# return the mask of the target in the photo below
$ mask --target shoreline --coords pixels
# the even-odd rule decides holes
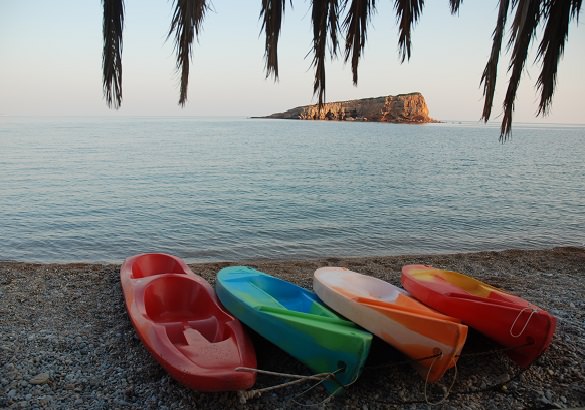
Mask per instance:
[[[375,341],[363,375],[340,396],[329,399],[322,387],[318,386],[301,395],[311,384],[305,383],[268,392],[241,405],[235,392],[201,393],[183,387],[168,376],[140,343],[126,313],[119,281],[119,264],[84,263],[33,263],[0,261],[0,407],[15,408],[226,408],[295,408],[302,404],[320,404],[316,408],[428,408],[424,396],[424,382],[399,353],[381,341]],[[517,374],[519,369],[502,353],[482,354],[500,348],[478,333],[471,330],[457,368],[457,376],[450,395],[440,408],[556,408],[585,406],[585,300],[585,247],[563,247],[551,249],[490,251],[441,254],[287,260],[261,260],[241,262],[311,290],[313,271],[320,266],[343,266],[399,285],[400,269],[404,264],[424,263],[468,274],[509,292],[523,297],[558,317],[557,328],[551,346],[530,368],[508,383],[500,384]],[[310,371],[297,361],[256,335],[252,335],[257,352],[259,369],[279,372],[309,375]],[[217,270],[239,262],[188,263],[193,272],[206,278],[213,286]],[[428,387],[429,401],[439,401],[452,379],[454,372],[449,372],[439,383]],[[254,390],[289,381],[259,374]]]
[[[203,265],[219,265],[223,266],[272,263],[281,264],[291,264],[335,260],[353,261],[373,259],[380,260],[395,258],[421,257],[436,258],[443,256],[462,256],[470,254],[482,254],[508,252],[537,252],[556,249],[585,249],[585,244],[563,244],[545,248],[536,246],[530,247],[490,248],[455,251],[446,249],[433,251],[393,253],[383,255],[377,254],[355,254],[351,255],[335,254],[323,258],[317,255],[305,254],[283,258],[279,257],[265,257],[230,259],[222,259],[216,258],[212,259],[183,257],[180,258],[190,266]],[[121,265],[125,258],[106,260],[68,260],[0,259],[0,264],[51,265],[65,266],[70,265]],[[169,251],[162,251],[152,250],[151,252],[169,253]]]

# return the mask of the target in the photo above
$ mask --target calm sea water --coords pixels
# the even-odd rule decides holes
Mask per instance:
[[[140,252],[171,252],[192,262],[260,258],[302,258],[318,256],[352,256],[473,251],[510,248],[538,248],[565,245],[585,246],[585,127],[515,125],[512,142],[498,143],[498,128],[473,124],[406,125],[237,119],[160,118],[0,118],[0,260],[41,261],[116,261]]]

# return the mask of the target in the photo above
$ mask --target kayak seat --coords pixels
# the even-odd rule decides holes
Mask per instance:
[[[316,303],[314,299],[299,289],[288,287],[283,287],[280,281],[267,277],[258,276],[249,281],[248,287],[256,287],[255,294],[259,301],[268,306],[284,308],[292,311],[316,314],[328,317],[332,316],[331,312],[327,309]]]
[[[187,276],[161,276],[146,285],[144,293],[144,304],[146,313],[150,320],[159,323],[195,321],[208,318],[214,315],[216,308],[214,302],[206,291],[198,282]]]

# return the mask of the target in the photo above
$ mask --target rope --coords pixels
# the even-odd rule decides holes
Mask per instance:
[[[305,407],[312,407],[321,406],[325,404],[331,400],[339,390],[339,389],[346,388],[354,384],[359,378],[359,374],[356,375],[353,380],[349,383],[345,385],[340,384],[334,377],[333,380],[339,384],[339,387],[332,393],[328,395],[325,399],[318,403],[306,405],[295,400],[295,398],[300,397],[316,387],[320,384],[326,380],[321,380],[307,389],[300,393],[292,399],[292,402],[300,406]],[[340,371],[344,369],[337,369],[334,374]]]
[[[289,378],[302,379],[301,381],[310,380],[324,380],[338,372],[340,370],[330,373],[323,373],[312,375],[299,375],[286,373],[274,372],[270,371],[251,368],[243,367],[237,367],[234,371],[256,372],[257,373],[276,376]]]
[[[286,373],[282,373],[263,370],[244,367],[239,367],[234,370],[239,371],[254,372],[269,375],[297,379],[292,381],[264,388],[245,391],[241,390],[237,392],[239,400],[241,404],[246,404],[247,400],[253,399],[261,396],[263,393],[274,390],[279,389],[310,380],[317,380],[317,383],[298,395],[297,397],[304,394],[325,381],[330,379],[336,381],[335,374],[344,369],[339,369],[333,372],[327,373],[321,373],[313,375],[298,375]],[[340,384],[339,388],[343,388],[344,386]],[[336,390],[331,396],[332,396],[338,391]]]
[[[494,390],[503,386],[509,383],[518,378],[525,372],[530,368],[526,368],[524,369],[520,369],[518,372],[508,379],[502,382],[484,388],[462,391],[452,391],[448,394],[451,396],[457,395],[457,396],[461,395],[474,394]],[[425,396],[425,400],[414,400],[408,401],[404,400],[398,401],[390,401],[376,400],[376,402],[386,404],[400,405],[413,404],[423,404],[434,405],[443,403],[446,397],[442,400],[436,403],[429,403]],[[453,383],[450,387],[450,390],[453,385]]]
[[[455,362],[455,374],[452,382],[447,391],[447,394],[439,402],[433,403],[428,401],[426,390],[431,369],[429,367],[425,381],[424,400],[416,400],[408,401],[404,400],[396,401],[375,400],[379,403],[398,405],[413,404],[419,404],[436,405],[441,404],[447,399],[449,395],[458,395],[471,394],[494,390],[503,386],[518,378],[531,367],[521,369],[508,379],[502,382],[484,388],[464,391],[452,391],[458,372],[457,366]],[[456,356],[456,358],[467,357],[472,357],[496,354],[512,350],[520,349],[534,344],[533,340],[521,345],[494,349],[487,351],[473,353],[469,353]],[[367,367],[370,369],[386,368],[392,366],[410,362],[408,361],[402,361],[389,364],[372,367]],[[432,368],[436,359],[440,354],[426,357],[419,359],[411,359],[415,361],[427,360],[433,358]]]
[[[424,392],[425,403],[431,406],[438,405],[446,401],[451,391],[457,377],[457,368],[456,361],[453,361],[455,372],[453,379],[447,391],[444,395],[442,399],[437,402],[431,402],[428,400],[427,393],[428,380],[432,370],[433,365],[434,365],[436,360],[442,356],[442,352],[439,357],[435,357],[429,368],[425,379]]]
[[[451,395],[459,395],[472,394],[495,390],[495,389],[500,388],[505,385],[520,377],[523,373],[527,371],[530,367],[521,369],[512,376],[506,380],[502,382],[483,388],[470,390],[460,391],[455,391],[451,392]]]
[[[308,392],[323,382],[321,381],[320,381],[297,395],[291,400],[293,403],[302,407],[315,407],[324,405],[332,399],[340,388],[342,388],[341,386],[332,393],[328,395],[325,399],[318,403],[311,404],[307,404],[301,403],[296,400],[296,398],[300,397]]]
[[[258,389],[237,392],[240,403],[245,405],[248,400],[260,397],[263,393],[274,390],[279,389],[311,380],[318,382],[300,393],[293,398],[292,402],[300,406],[307,407],[321,406],[331,400],[339,389],[347,387],[356,382],[357,376],[353,381],[346,385],[341,385],[334,375],[343,370],[342,368],[330,373],[322,373],[311,375],[301,375],[277,372],[244,367],[237,367],[236,371],[254,372],[267,375],[295,379],[295,380],[276,385]],[[451,391],[454,385],[458,374],[458,370],[456,362],[454,362],[455,373],[453,379],[444,396],[439,402],[429,402],[427,394],[427,387],[430,374],[435,363],[443,354],[440,352],[429,356],[415,359],[411,359],[375,366],[370,366],[364,369],[373,370],[391,367],[402,364],[427,360],[431,359],[433,360],[427,372],[424,389],[424,400],[412,401],[398,401],[392,402],[376,400],[376,402],[388,404],[415,404],[424,403],[431,406],[441,404],[446,401],[449,395],[458,395],[478,393],[495,389],[504,385],[514,380],[524,373],[528,368],[522,369],[507,380],[485,388],[465,391]],[[319,403],[306,405],[295,400],[313,389],[320,384],[327,380],[331,380],[339,383],[339,388]],[[456,358],[465,357],[471,357],[495,354],[511,350],[519,349],[533,344],[535,342],[528,342],[521,345],[496,349],[488,351],[464,354],[456,356]]]

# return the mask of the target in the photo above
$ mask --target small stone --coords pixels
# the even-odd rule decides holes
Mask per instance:
[[[49,382],[49,374],[47,373],[40,373],[32,378],[29,382],[34,385],[45,384]]]

